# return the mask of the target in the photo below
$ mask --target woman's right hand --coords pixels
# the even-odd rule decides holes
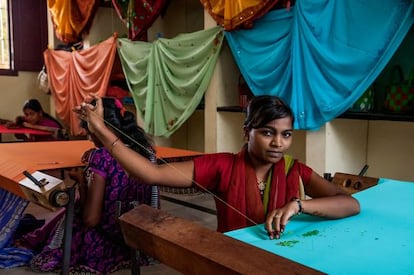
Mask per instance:
[[[80,105],[76,106],[73,110],[77,115],[79,119],[87,122],[88,128],[91,133],[95,133],[97,131],[102,127],[104,127],[103,112],[103,107],[101,98],[94,94],[86,97],[84,101]]]

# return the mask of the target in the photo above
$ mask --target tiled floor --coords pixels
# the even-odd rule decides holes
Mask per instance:
[[[215,230],[217,225],[216,216],[211,214],[168,201],[161,199],[161,209],[170,213],[176,216],[190,220],[205,227]],[[163,195],[184,201],[188,203],[215,210],[214,202],[211,196],[207,194],[180,194],[180,195],[162,192]],[[166,275],[175,275],[180,273],[162,264],[157,264],[141,268],[141,275],[148,275],[159,274]],[[0,269],[0,275],[27,275],[40,274],[31,271],[28,267],[18,267],[20,268],[8,269]],[[45,212],[44,209],[35,205],[31,205],[29,209],[37,218],[48,217],[51,213]],[[128,275],[132,272],[129,270],[121,270],[112,274],[116,275]],[[56,274],[54,273],[42,273],[45,274]]]

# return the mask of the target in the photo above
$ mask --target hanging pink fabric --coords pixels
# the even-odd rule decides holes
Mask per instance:
[[[55,31],[56,37],[60,40],[66,43],[77,42],[81,40],[82,34],[88,34],[100,2],[99,0],[48,0],[48,6]]]
[[[127,27],[128,29],[128,38],[133,41],[147,41],[147,31],[165,8],[169,2],[168,0],[127,0],[129,1],[121,0],[112,0],[113,5],[118,15]]]
[[[70,129],[72,135],[80,135],[84,134],[79,124],[79,120],[72,111],[73,107],[80,104],[86,96],[96,92],[100,96],[105,96],[116,52],[116,45],[117,33],[111,37],[102,42],[87,49],[71,52],[48,49],[44,51],[45,66],[46,64],[51,91],[55,101],[56,112],[58,116]]]

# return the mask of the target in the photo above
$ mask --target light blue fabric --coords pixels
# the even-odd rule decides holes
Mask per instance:
[[[283,9],[270,12],[255,22],[253,29],[225,32],[225,36],[235,59],[244,78],[255,95],[278,95],[291,106],[296,117],[295,129],[316,129],[346,111],[363,93],[381,72],[397,49],[414,22],[413,2],[409,0],[389,0],[385,1],[371,0],[300,0],[290,11]]]
[[[382,275],[396,274],[400,275],[404,274],[413,275],[414,265],[412,258],[414,251],[413,237],[414,219],[412,213],[412,198],[414,194],[414,183],[388,179],[380,179],[381,183],[375,186],[352,195],[359,201],[362,210],[360,214],[341,219],[327,219],[306,214],[292,217],[279,240],[269,240],[263,224],[224,233],[226,235],[298,263],[331,275],[368,274]]]

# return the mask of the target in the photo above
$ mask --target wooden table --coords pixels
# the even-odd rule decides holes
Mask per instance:
[[[17,195],[24,197],[18,182],[24,178],[23,171],[27,170],[31,173],[38,171],[76,167],[85,165],[81,161],[82,154],[87,150],[94,147],[93,143],[87,140],[79,141],[61,141],[37,142],[0,143],[0,187]]]
[[[20,196],[24,196],[17,183],[24,178],[23,171],[26,170],[32,173],[36,171],[76,167],[85,165],[81,161],[81,157],[86,150],[94,147],[94,144],[88,140],[78,140],[74,141],[60,141],[38,142],[0,143],[0,187]],[[156,146],[157,158],[167,159],[200,155],[201,153],[187,150]]]
[[[89,149],[95,147],[91,141],[87,140],[80,140],[76,141],[61,141],[37,142],[0,143],[0,188],[19,196],[25,199],[26,198],[18,182],[25,178],[22,172],[26,170],[31,173],[37,171],[76,167],[85,165],[81,161],[82,154]],[[64,235],[64,247],[62,269],[62,274],[69,274],[69,269],[71,238],[71,233],[74,205],[74,199],[75,193],[74,188],[69,188],[69,203],[66,207],[65,230],[68,234]],[[168,163],[168,159],[174,159],[199,155],[201,153],[186,150],[164,147],[156,147],[157,155],[158,159],[165,159]]]
[[[45,135],[49,135],[53,134],[51,132],[34,129],[22,127],[16,128],[9,128],[4,125],[5,124],[0,124],[0,142],[2,142],[2,134],[28,134]]]

